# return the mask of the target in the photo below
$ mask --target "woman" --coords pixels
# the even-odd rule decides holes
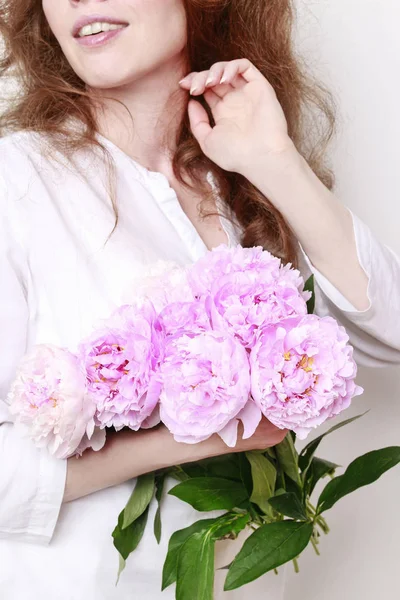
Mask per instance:
[[[127,299],[136,273],[161,257],[186,265],[221,243],[265,246],[281,258],[315,274],[317,282],[317,313],[333,316],[346,326],[360,363],[374,367],[400,362],[400,266],[395,254],[375,240],[368,228],[330,193],[330,178],[319,162],[317,152],[305,153],[306,129],[300,118],[305,101],[318,101],[318,94],[308,86],[294,59],[291,46],[291,0],[270,3],[265,0],[43,0],[7,0],[0,11],[0,29],[6,45],[3,74],[16,68],[22,93],[2,119],[4,136],[0,143],[0,425],[0,585],[2,599],[90,600],[174,598],[173,588],[160,592],[160,573],[170,533],[198,518],[194,510],[168,495],[163,504],[164,532],[158,547],[149,528],[116,587],[117,556],[109,537],[118,515],[130,495],[134,477],[157,468],[221,454],[227,451],[218,437],[193,447],[175,443],[165,429],[115,434],[102,452],[88,452],[79,460],[58,461],[20,437],[12,423],[5,399],[19,359],[33,343],[53,343],[73,349],[95,322]],[[241,599],[251,592],[254,598],[282,599],[282,578],[271,575],[223,597]],[[264,420],[252,439],[238,442],[237,451],[276,445],[285,434]],[[222,577],[220,573],[214,597],[222,597]]]

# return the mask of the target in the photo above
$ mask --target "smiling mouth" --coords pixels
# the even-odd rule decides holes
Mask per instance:
[[[123,23],[119,24],[118,23],[100,22],[94,22],[84,26],[76,33],[75,37],[78,38],[94,37],[103,33],[106,33],[110,31],[114,31],[126,28],[128,25]]]

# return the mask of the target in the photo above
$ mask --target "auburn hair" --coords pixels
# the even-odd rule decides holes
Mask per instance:
[[[328,92],[308,76],[294,49],[293,34],[295,13],[292,0],[183,0],[187,15],[187,50],[188,72],[208,70],[216,62],[246,57],[258,68],[273,86],[287,118],[289,134],[297,148],[317,175],[330,189],[333,185],[332,173],[323,163],[325,149],[334,131],[334,115],[332,98]],[[0,75],[10,75],[17,78],[19,85],[19,94],[0,117],[0,135],[15,131],[27,130],[46,134],[61,151],[72,152],[85,146],[101,145],[96,136],[97,127],[91,98],[84,83],[73,71],[50,29],[43,12],[41,0],[3,0],[0,9],[0,33],[5,47],[0,62]],[[211,170],[223,199],[233,211],[243,230],[242,242],[244,246],[262,246],[283,260],[297,266],[298,245],[293,233],[283,216],[265,196],[240,174],[224,171],[206,157],[191,132],[186,111],[177,132],[177,146],[173,161],[174,174],[181,183],[191,187],[205,196],[210,191],[201,174]],[[70,119],[78,119],[84,127],[69,129]],[[204,99],[200,98],[208,113],[212,117]]]

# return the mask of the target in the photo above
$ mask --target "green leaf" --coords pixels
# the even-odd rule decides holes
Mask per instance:
[[[119,566],[117,576],[117,578],[116,584],[117,586],[122,572],[124,571],[126,564],[126,562],[124,558],[119,553]]]
[[[239,465],[239,458],[238,454],[229,454],[218,457],[215,457],[208,465],[208,475],[212,477],[219,477],[227,479],[232,479],[237,481],[241,480]]]
[[[274,466],[266,457],[259,453],[255,452],[247,452],[246,456],[249,461],[251,466],[253,485],[252,494],[250,500],[260,508],[265,513],[263,514],[271,515],[271,509],[268,503],[269,498],[274,495],[277,471]]]
[[[321,442],[326,436],[343,427],[359,419],[370,411],[366,411],[365,413],[356,416],[337,424],[328,430],[326,433],[322,434],[313,440],[303,448],[300,454],[299,462],[300,468],[303,473],[303,480],[305,479],[306,473],[310,465],[312,459],[317,449]]]
[[[213,599],[214,570],[214,545],[216,540],[228,538],[233,539],[245,528],[250,519],[250,514],[244,514],[228,513],[218,518],[205,529],[192,533],[180,547],[178,551],[177,559],[176,578],[177,584],[176,598],[195,600]]]
[[[314,456],[307,472],[307,478],[305,482],[305,486],[306,494],[310,496],[313,492],[318,482],[321,479],[328,475],[333,475],[335,472],[335,470],[340,467],[334,463],[315,457]]]
[[[274,447],[278,461],[282,470],[295,482],[300,486],[302,486],[299,472],[298,459],[298,454],[294,445],[293,439],[290,433],[289,433],[282,442]]]
[[[120,554],[118,578],[125,567],[125,562],[130,554],[137,548],[143,536],[147,521],[149,508],[147,507],[143,513],[134,521],[127,528],[123,528],[124,510],[119,514],[118,523],[112,534],[114,545]]]
[[[227,537],[235,540],[240,532],[245,529],[251,518],[250,513],[237,514],[239,513],[228,513],[218,518],[216,523],[212,526],[213,536],[215,540],[223,539]]]
[[[184,480],[195,478],[204,477],[208,476],[208,470],[206,466],[200,461],[193,463],[189,463],[182,465],[182,469],[187,476]]]
[[[306,512],[297,495],[293,493],[281,493],[273,497],[269,500],[270,505],[277,511],[283,515],[290,517],[294,519],[303,521],[307,520]]]
[[[246,540],[242,548],[234,560],[229,570],[224,587],[226,591],[238,588],[256,579],[271,570],[295,558],[302,552],[309,542],[313,531],[313,524],[306,522],[282,521],[261,526]]]
[[[171,537],[169,542],[168,553],[163,567],[162,588],[163,590],[176,581],[178,558],[180,550],[183,545],[193,534],[205,531],[211,531],[214,540],[221,539],[225,537],[236,538],[241,531],[245,528],[250,519],[250,514],[226,513],[225,515],[212,519],[207,519],[201,520],[184,529],[175,532]]]
[[[276,461],[276,454],[274,448],[275,447],[270,447],[264,450],[263,449],[263,454],[266,455],[267,455],[275,461]]]
[[[181,481],[185,481],[189,479],[191,477],[183,470],[182,466],[178,465],[168,471],[168,475],[172,477],[174,479],[181,482]]]
[[[241,479],[240,474],[238,454],[230,454],[214,457],[195,462],[182,465],[183,470],[192,478],[199,477],[221,477],[227,479],[232,479],[237,481]]]
[[[307,302],[307,308],[308,314],[313,314],[315,309],[315,280],[314,275],[311,275],[307,281],[306,282],[304,288],[305,291],[309,291],[312,292],[312,297]]]
[[[156,499],[158,503],[158,507],[155,515],[154,522],[154,534],[159,545],[161,538],[161,531],[162,527],[161,522],[161,501],[165,480],[166,475],[164,474],[156,477],[155,483],[156,487]]]
[[[162,591],[170,585],[176,581],[179,551],[183,545],[193,534],[202,532],[207,530],[218,521],[218,518],[197,521],[187,528],[176,531],[171,537],[169,543],[167,556],[163,566],[162,583]]]
[[[204,477],[190,479],[179,484],[170,490],[169,494],[177,497],[193,506],[197,511],[208,511],[224,509],[229,510],[238,506],[249,497],[244,485],[240,482],[221,478]]]
[[[243,484],[248,493],[248,499],[251,496],[253,488],[253,484],[251,466],[245,452],[238,453],[238,458],[240,477]]]
[[[214,568],[215,541],[210,531],[203,531],[191,535],[183,545],[179,551],[177,572],[176,600],[213,600]]]
[[[331,508],[338,500],[347,495],[364,486],[371,484],[380,478],[384,473],[400,463],[400,447],[390,447],[370,452],[358,458],[351,463],[344,474],[331,480],[324,489],[319,498],[317,508],[319,514]]]
[[[285,489],[287,493],[292,493],[297,496],[300,502],[302,502],[304,494],[303,493],[303,488],[301,487],[285,474],[284,479],[285,485]]]
[[[135,488],[123,512],[123,520],[122,529],[129,527],[136,519],[142,515],[150,503],[154,493],[155,485],[155,477],[154,473],[149,473],[138,477]]]

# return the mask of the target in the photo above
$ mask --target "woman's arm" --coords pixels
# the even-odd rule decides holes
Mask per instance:
[[[46,543],[51,539],[58,516],[65,487],[66,464],[49,455],[47,451],[35,448],[31,441],[22,437],[13,423],[5,401],[9,386],[14,376],[17,364],[26,350],[26,343],[29,314],[26,295],[26,277],[27,273],[25,257],[21,246],[17,241],[17,236],[11,225],[11,206],[7,207],[6,200],[6,190],[1,188],[2,182],[0,178],[0,370],[0,537],[6,537],[39,543]]]
[[[366,311],[371,304],[367,294],[368,278],[359,261],[351,213],[321,182],[293,145],[282,153],[274,157],[269,156],[267,176],[262,155],[254,164],[249,165],[246,177],[278,208],[289,224],[313,266],[329,280],[333,286],[343,294],[357,311]]]
[[[116,485],[145,473],[172,466],[199,460],[232,452],[239,452],[258,449],[263,449],[280,443],[288,431],[278,429],[270,423],[267,419],[263,418],[255,434],[249,440],[240,440],[240,434],[236,447],[232,449],[226,446],[219,436],[215,435],[203,442],[195,444],[178,443],[164,426],[149,430],[134,432],[126,430],[110,435],[106,445],[100,452],[87,451],[79,458],[69,458],[68,463],[67,480],[64,498],[65,503],[108,487]]]
[[[267,195],[288,221],[300,244],[300,255],[316,278],[316,313],[320,316],[332,316],[346,328],[355,351],[355,357],[358,363],[370,367],[377,367],[400,364],[400,259],[394,252],[376,239],[367,225],[343,205],[321,182],[314,174],[304,159],[298,154],[292,145],[282,153],[268,158],[268,175],[260,168],[264,162],[262,156],[249,166],[247,176],[251,182]]]
[[[261,72],[246,58],[212,64],[209,70],[189,73],[179,84],[193,96],[203,95],[213,114],[214,122],[212,127],[206,110],[200,103],[193,100],[189,102],[189,117],[192,131],[205,155],[223,169],[239,173],[256,186],[274,205],[286,219],[311,262],[350,303],[358,312],[370,309],[370,299],[368,295],[368,277],[359,260],[351,215],[349,211],[321,182],[298,151],[290,138],[287,120],[274,89]],[[398,284],[400,277],[400,266],[394,272]]]

